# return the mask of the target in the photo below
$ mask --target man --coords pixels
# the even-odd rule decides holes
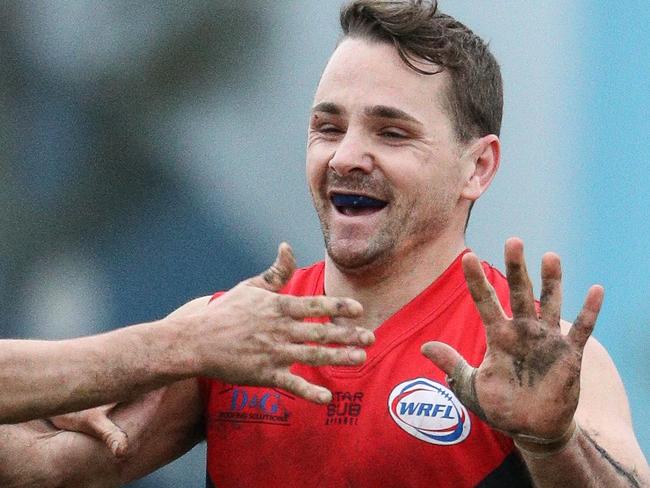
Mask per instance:
[[[50,476],[69,486],[112,486],[137,477],[176,456],[203,436],[208,441],[208,486],[531,486],[640,486],[648,481],[648,465],[634,437],[623,386],[605,351],[590,337],[603,297],[602,287],[591,287],[580,315],[573,326],[560,321],[560,266],[558,256],[546,254],[542,262],[542,295],[536,304],[525,267],[521,240],[511,239],[506,244],[507,279],[466,249],[464,231],[472,204],[487,189],[498,167],[500,150],[501,83],[498,65],[483,42],[464,26],[423,1],[388,2],[357,0],[344,7],[341,17],[344,35],[325,69],[315,95],[307,149],[307,177],[323,231],[327,252],[325,261],[297,272],[282,291],[290,295],[349,296],[362,303],[364,314],[353,322],[375,332],[376,340],[361,367],[291,367],[306,380],[329,388],[334,395],[327,407],[312,404],[275,389],[239,386],[237,381],[193,380],[177,383],[115,411],[113,418],[129,435],[134,449],[121,461],[113,461],[97,442],[68,432],[33,443],[34,437],[48,432],[42,424],[15,427],[10,434],[13,445],[25,445],[0,462],[18,464],[29,456],[65,457],[66,463],[46,463],[47,471],[21,465],[25,485]],[[51,454],[62,445],[68,447],[65,456]],[[349,323],[343,316],[334,322]]]

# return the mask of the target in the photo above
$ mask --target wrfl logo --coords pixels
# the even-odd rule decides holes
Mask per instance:
[[[388,399],[388,407],[391,416],[398,426],[411,435],[425,442],[438,445],[452,445],[463,441],[469,435],[471,428],[470,418],[466,409],[446,386],[426,378],[416,378],[401,383],[392,389]]]

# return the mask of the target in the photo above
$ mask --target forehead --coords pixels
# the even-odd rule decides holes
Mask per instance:
[[[444,71],[434,75],[422,75],[408,67],[400,57],[395,47],[389,44],[348,37],[334,51],[323,73],[314,98],[314,105],[325,102],[334,103],[351,112],[370,106],[381,105],[398,108],[425,122],[433,116],[437,118],[442,115],[441,101],[448,83],[448,74]],[[422,62],[414,64],[429,72],[437,67],[433,64]]]

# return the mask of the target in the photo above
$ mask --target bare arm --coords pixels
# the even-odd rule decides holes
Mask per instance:
[[[167,318],[157,322],[132,326],[102,335],[62,341],[5,340],[0,341],[0,412],[0,423],[14,423],[54,415],[68,411],[79,410],[104,403],[127,400],[168,383],[189,376],[191,371],[188,364],[175,353],[174,343],[180,339],[179,331],[169,324]]]
[[[311,364],[358,364],[366,358],[362,349],[305,345],[304,342],[333,343],[354,346],[369,345],[374,339],[373,334],[362,328],[302,322],[306,316],[355,317],[362,313],[361,305],[350,299],[326,297],[290,297],[276,293],[292,275],[295,265],[289,245],[282,245],[275,264],[264,273],[241,283],[220,298],[208,304],[209,296],[194,300],[160,321],[128,327],[101,335],[65,341],[0,341],[0,423],[14,423],[134,398],[163,385],[196,376],[213,376],[227,381],[245,384],[268,384],[281,387],[309,400],[325,403],[332,397],[329,392],[289,373],[289,366],[295,362]]]
[[[187,380],[148,393],[130,404],[118,406],[111,414],[111,418],[129,435],[129,447],[127,455],[117,460],[100,441],[83,434],[57,430],[49,422],[41,420],[15,425],[0,426],[0,487],[82,487],[86,488],[120,486],[127,482],[141,477],[176,458],[188,450],[202,438],[202,409],[196,380]]]
[[[280,247],[276,263],[263,274],[243,282],[216,300],[205,297],[189,303],[158,324],[146,324],[79,341],[92,352],[73,369],[68,369],[69,361],[59,356],[54,359],[59,381],[51,393],[56,400],[24,390],[17,406],[6,403],[6,408],[27,416],[64,408],[80,408],[79,396],[88,404],[133,397],[166,382],[191,376],[212,376],[231,383],[279,387],[312,401],[324,403],[331,401],[331,392],[289,372],[291,365],[298,362],[314,365],[353,365],[365,361],[364,349],[328,347],[331,343],[355,346],[369,345],[375,337],[364,328],[304,322],[305,317],[356,317],[363,311],[354,300],[325,297],[294,297],[276,294],[294,272],[294,261],[289,247],[285,245]],[[128,436],[128,451],[118,459],[101,443],[83,434],[56,430],[51,423],[40,421],[17,425],[0,426],[0,486],[115,486],[148,473],[189,449],[199,438],[197,427],[202,414],[195,379],[189,379],[147,394],[140,400],[116,410],[113,420]],[[102,427],[87,430],[103,439]],[[32,382],[39,372],[34,370],[23,378]],[[4,377],[10,393],[16,379]]]
[[[648,465],[638,445],[632,427],[625,391],[613,364],[602,347],[590,337],[603,300],[603,288],[595,285],[589,290],[583,307],[574,324],[560,323],[561,275],[559,257],[549,253],[542,259],[542,289],[539,314],[536,308],[523,256],[523,245],[517,238],[506,242],[506,264],[513,318],[506,316],[476,256],[470,253],[463,257],[463,266],[470,291],[486,328],[487,350],[482,365],[473,369],[450,346],[434,342],[423,346],[423,353],[447,373],[450,386],[462,402],[494,428],[511,436],[525,461],[537,487],[641,487],[650,482]]]

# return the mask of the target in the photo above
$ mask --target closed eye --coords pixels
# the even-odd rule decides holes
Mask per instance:
[[[337,126],[329,124],[327,124],[316,128],[317,131],[324,133],[336,133],[343,132],[343,130]]]
[[[380,136],[391,139],[404,139],[408,137],[406,133],[402,131],[394,129],[385,129],[380,132]]]

